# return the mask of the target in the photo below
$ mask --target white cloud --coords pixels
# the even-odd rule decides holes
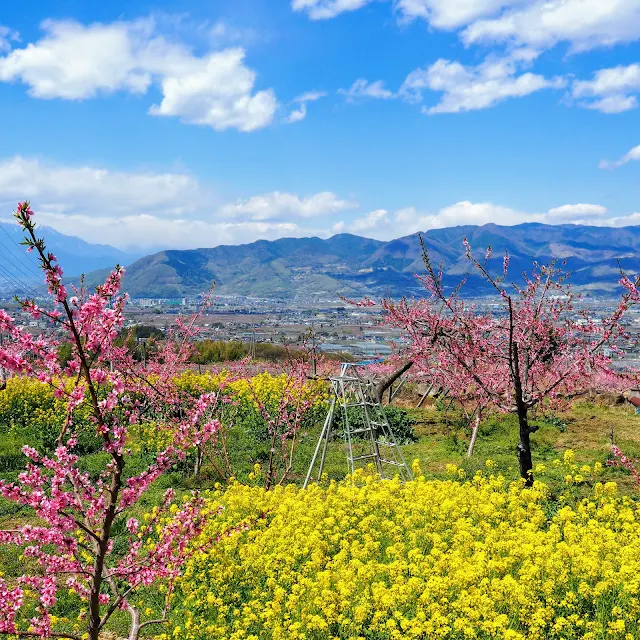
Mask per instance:
[[[210,54],[203,58],[188,58],[176,61],[168,67],[161,81],[163,99],[159,106],[153,105],[150,110],[151,115],[176,116],[189,123],[207,125],[219,130],[234,128],[247,132],[262,128],[271,123],[278,105],[274,92],[270,89],[252,94],[257,74],[244,65],[244,49],[236,48]]]
[[[327,96],[327,92],[314,90],[306,92],[294,98],[293,102],[300,103],[304,103],[313,102]]]
[[[63,233],[81,237],[90,242],[105,243],[124,248],[187,248],[245,243],[261,238],[270,239],[285,236],[322,235],[327,229],[318,228],[317,221],[325,222],[322,217],[357,208],[357,203],[343,199],[330,192],[322,192],[304,197],[284,192],[273,192],[232,203],[221,203],[219,197],[211,189],[186,173],[123,172],[88,166],[64,166],[47,163],[38,159],[17,156],[0,161],[0,208],[8,214],[20,199],[30,198],[38,224],[47,224]],[[301,220],[308,222],[315,217],[314,226],[302,225]]]
[[[410,73],[401,88],[399,94],[409,101],[421,101],[425,90],[440,92],[444,95],[437,105],[422,110],[429,114],[451,113],[488,108],[506,99],[514,97],[522,97],[547,88],[558,88],[564,86],[565,82],[562,78],[548,79],[540,75],[528,72],[518,75],[518,69],[535,58],[537,52],[525,49],[513,52],[510,56],[503,58],[489,57],[482,63],[474,67],[465,66],[457,62],[441,59],[424,69],[418,69]]]
[[[530,214],[490,203],[474,203],[467,201],[462,201],[432,213],[420,211],[414,207],[406,207],[391,213],[383,209],[373,211],[363,216],[358,217],[350,222],[343,222],[333,226],[334,232],[345,231],[384,240],[421,231],[426,231],[430,229],[461,225],[480,225],[492,222],[499,224],[518,224],[531,218]]]
[[[287,217],[308,218],[336,213],[357,208],[357,203],[339,198],[333,192],[322,192],[306,197],[302,197],[289,193],[275,191],[270,193],[241,200],[236,203],[223,205],[220,210],[221,214],[228,217],[246,217],[251,220],[258,221]]]
[[[320,20],[333,18],[344,12],[348,12],[357,10],[373,2],[375,0],[292,0],[291,6],[294,11],[305,11],[312,20]]]
[[[306,103],[301,103],[298,107],[292,109],[288,116],[283,119],[283,123],[290,124],[304,120],[307,114],[307,110]]]
[[[10,50],[12,42],[19,40],[19,36],[18,32],[12,30],[5,26],[0,25],[0,53]]]
[[[636,108],[638,103],[635,96],[612,95],[604,98],[589,102],[586,102],[581,105],[589,109],[596,110],[606,114],[616,114],[631,110]]]
[[[390,220],[390,215],[388,211],[383,209],[379,209],[368,213],[366,216],[356,218],[350,227],[352,232],[357,233],[361,233],[382,226],[389,224]]]
[[[239,222],[208,221],[185,218],[162,218],[149,214],[137,214],[120,217],[75,214],[67,215],[46,211],[37,213],[36,222],[48,225],[63,233],[79,236],[90,242],[113,245],[123,249],[152,251],[161,248],[192,248],[213,247],[222,244],[242,244],[261,239],[271,240],[286,236],[300,237],[310,235],[310,231],[293,223],[284,222],[274,223],[243,221]]]
[[[45,163],[37,159],[16,156],[0,162],[0,199],[14,206],[18,199],[31,198],[37,207],[50,210],[111,212],[127,214],[143,210],[169,215],[182,215],[193,210],[197,201],[206,197],[209,201],[213,196],[192,177],[186,174],[176,173],[122,172],[87,166],[71,167]]]
[[[545,216],[545,221],[549,223],[559,222],[572,222],[578,219],[598,219],[603,217],[607,212],[607,208],[601,205],[581,203],[577,204],[569,204],[550,209]]]
[[[217,47],[223,47],[233,45],[240,45],[245,46],[261,39],[261,35],[253,29],[247,28],[241,28],[222,20],[218,20],[212,24],[205,25],[206,32],[209,42]],[[189,24],[189,31],[193,33],[193,25]]]
[[[481,17],[493,15],[503,8],[516,4],[520,4],[527,0],[393,0],[392,6],[402,21],[418,19],[423,19],[429,22],[431,26],[441,29],[451,29],[466,25]],[[331,19],[343,13],[350,12],[360,9],[378,0],[292,0],[292,7],[294,11],[305,11],[312,20]]]
[[[394,7],[404,20],[424,19],[432,26],[439,29],[454,29],[466,25],[479,18],[493,15],[501,9],[514,5],[521,4],[524,0],[395,0]]]
[[[571,223],[616,226],[633,223],[629,217],[607,218],[607,209],[603,206],[595,204],[568,204],[554,208],[545,213],[526,212],[488,202],[475,203],[468,201],[462,201],[433,212],[421,211],[414,207],[406,207],[391,213],[385,210],[377,210],[356,218],[350,222],[343,221],[333,226],[334,233],[346,231],[384,240],[431,229],[469,225],[482,225],[490,223],[509,226],[529,222],[537,222],[551,224]]]
[[[632,149],[616,161],[602,160],[599,164],[600,169],[612,169],[617,168],[626,164],[632,161],[636,161],[640,160],[640,144]]]
[[[402,22],[423,18],[434,29],[452,30],[466,27],[461,36],[465,44],[478,43],[504,43],[532,46],[538,48],[549,48],[560,42],[568,42],[575,51],[635,41],[640,38],[640,3],[636,0],[393,0],[392,6]],[[292,0],[292,8],[297,11],[304,11],[314,20],[334,18],[342,13],[361,9],[376,0]]]
[[[577,51],[634,41],[640,38],[640,3],[636,0],[535,0],[519,3],[523,5],[503,12],[499,16],[473,22],[461,35],[466,44],[482,42],[486,43],[507,42],[535,47],[548,48],[559,42],[569,42],[573,50]]]
[[[111,244],[125,249],[150,250],[161,248],[190,248],[243,243],[286,236],[302,237],[314,235],[325,236],[338,215],[358,210],[358,204],[328,191],[305,196],[276,191],[225,204],[205,185],[186,173],[122,172],[87,166],[70,167],[50,164],[40,160],[17,156],[0,162],[0,206],[8,213],[20,199],[31,198],[39,224],[47,224],[64,233],[81,237],[90,242]],[[527,212],[487,202],[462,201],[432,212],[409,207],[391,212],[382,208],[336,222],[331,228],[334,233],[350,232],[386,240],[417,231],[466,224],[480,225],[491,222],[508,225],[529,221],[556,223],[574,222],[598,225],[621,226],[640,222],[640,213],[610,218],[605,206],[595,204],[565,204],[543,213]],[[627,153],[628,161],[640,158],[640,147]]]
[[[574,81],[572,88],[572,97],[580,101],[579,105],[609,114],[623,112],[635,108],[638,104],[636,94],[640,93],[640,64],[636,63],[627,66],[621,65],[610,68],[602,69],[594,73],[592,80],[584,81]]]
[[[321,91],[308,91],[294,98],[292,102],[298,106],[292,109],[288,116],[284,118],[283,122],[290,124],[303,120],[307,114],[307,104],[310,102],[314,102],[326,96],[328,93]]]
[[[511,208],[487,202],[483,203],[475,203],[468,201],[462,201],[441,209],[437,214],[420,214],[413,208],[406,208],[395,213],[397,222],[413,226],[417,231],[420,227],[426,229],[463,225],[480,225],[492,222],[498,224],[517,224],[528,219],[528,214]]]
[[[365,79],[362,78],[355,81],[353,85],[348,89],[339,89],[338,93],[345,96],[348,102],[352,102],[361,99],[369,98],[378,99],[390,99],[395,97],[394,93],[385,88],[383,81],[377,81],[370,83]]]
[[[151,83],[151,73],[137,62],[151,34],[152,27],[149,21],[139,21],[131,23],[95,24],[87,26],[71,21],[49,21],[41,23],[45,36],[35,44],[31,43],[20,49],[15,49],[0,59],[0,81],[20,81],[29,86],[30,95],[39,98],[83,99],[93,97],[101,92],[108,93],[121,90],[137,93],[145,93]]]
[[[252,131],[266,126],[272,122],[277,106],[276,94],[270,89],[254,92],[256,74],[244,64],[245,52],[242,48],[232,48],[196,56],[185,45],[170,42],[155,32],[155,24],[150,20],[84,25],[74,21],[48,21],[41,24],[45,35],[38,41],[10,51],[0,58],[0,81],[26,83],[30,96],[43,99],[61,98],[71,100],[80,100],[121,91],[144,95],[155,82],[160,86],[163,96],[161,103],[151,107],[150,112],[156,115],[176,116],[189,123],[207,125],[219,130],[234,128],[243,131]]]

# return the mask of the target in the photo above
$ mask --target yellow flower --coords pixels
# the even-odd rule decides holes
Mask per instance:
[[[208,509],[212,514],[224,509],[207,523],[200,541],[210,541],[240,523],[249,523],[248,529],[222,537],[218,543],[193,556],[177,586],[172,635],[190,640],[267,638],[271,640],[313,640],[331,638],[402,640],[424,638],[446,640],[565,640],[640,637],[640,581],[634,577],[640,574],[640,511],[627,499],[616,496],[614,484],[596,486],[592,496],[576,504],[567,498],[551,518],[548,509],[549,490],[541,481],[528,488],[495,475],[459,479],[459,468],[451,464],[450,479],[427,481],[423,476],[402,485],[398,480],[376,480],[360,472],[352,479],[304,489],[281,485],[270,491],[238,482],[210,493]]]

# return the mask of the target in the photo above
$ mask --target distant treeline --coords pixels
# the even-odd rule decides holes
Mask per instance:
[[[257,360],[276,361],[285,360],[289,358],[299,358],[305,355],[302,350],[271,343],[246,343],[239,341],[218,341],[206,339],[195,343],[196,352],[191,359],[194,363],[203,365],[231,361],[238,361],[252,354]],[[352,360],[352,355],[345,353],[322,354],[328,359],[339,361]]]
[[[191,359],[194,364],[206,365],[228,361],[239,361],[251,355],[257,360],[277,362],[292,358],[301,358],[305,356],[305,352],[300,349],[271,343],[251,343],[239,341],[226,341],[205,339],[195,343],[195,352]],[[117,345],[126,346],[138,361],[144,357],[144,351],[148,356],[157,349],[158,342],[162,342],[165,337],[163,332],[153,327],[145,325],[138,326],[122,329],[116,341]],[[353,356],[345,352],[329,353],[321,352],[322,357],[335,361],[353,361]],[[71,344],[66,342],[61,344],[58,350],[61,363],[66,364],[72,356]],[[141,339],[146,343],[143,345]]]

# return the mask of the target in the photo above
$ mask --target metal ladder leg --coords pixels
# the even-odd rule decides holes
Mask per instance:
[[[324,439],[324,444],[320,466],[318,478],[320,478],[324,462],[333,419],[333,415],[336,401],[335,396],[332,400],[329,411],[325,420],[322,431],[306,476],[303,488],[307,488],[310,479],[312,474],[315,463]]]

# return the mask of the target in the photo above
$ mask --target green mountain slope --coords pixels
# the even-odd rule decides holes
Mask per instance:
[[[217,293],[273,298],[324,297],[363,295],[413,295],[422,291],[413,274],[423,271],[420,242],[417,234],[385,242],[341,233],[328,239],[312,238],[285,238],[274,241],[258,241],[250,244],[191,250],[168,250],[142,258],[130,265],[125,278],[125,289],[135,297],[168,297],[205,292],[215,281]],[[640,227],[612,228],[562,225],[524,224],[510,227],[489,224],[431,230],[422,235],[435,265],[442,263],[445,273],[445,281],[453,285],[469,270],[462,242],[465,236],[480,256],[490,244],[495,252],[490,266],[497,271],[501,268],[503,251],[508,250],[511,257],[511,275],[517,280],[522,269],[529,269],[533,260],[544,262],[554,259],[566,260],[574,284],[596,292],[605,293],[614,289],[619,278],[618,261],[631,273],[640,272]],[[472,276],[467,286],[482,293],[482,282]],[[88,283],[97,283],[104,273],[95,271],[88,279]]]

